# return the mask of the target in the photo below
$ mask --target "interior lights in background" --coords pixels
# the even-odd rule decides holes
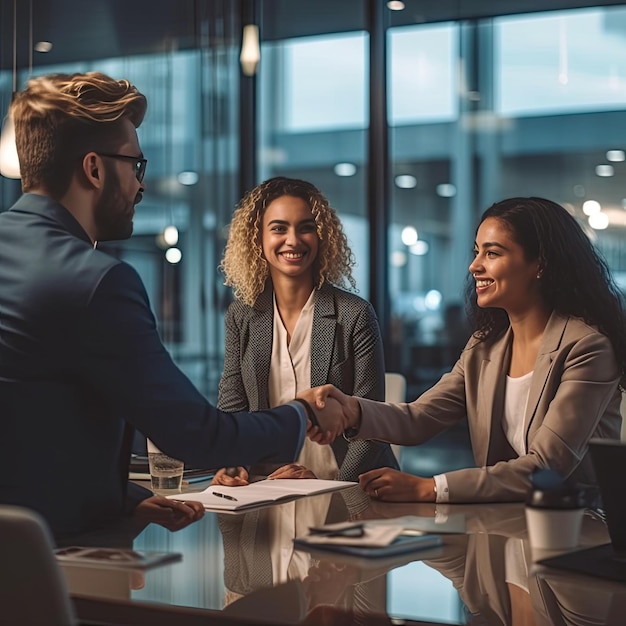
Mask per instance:
[[[607,228],[609,224],[609,216],[602,212],[598,212],[588,217],[588,222],[591,227],[596,230],[602,230]]]
[[[429,244],[423,240],[419,240],[409,247],[409,252],[414,255],[418,256],[422,256],[427,254],[429,250]]]
[[[405,9],[405,3],[400,0],[389,0],[387,3],[387,7],[389,10],[396,11],[400,11]]]
[[[198,173],[194,171],[183,171],[178,174],[177,179],[180,184],[186,186],[192,186],[198,183],[199,177]]]
[[[584,198],[586,194],[585,186],[581,185],[575,185],[573,188],[573,192],[576,197],[580,198]]]
[[[391,253],[391,265],[394,267],[404,267],[407,263],[407,256],[405,252],[400,251],[396,251]]]
[[[425,296],[425,305],[428,310],[434,311],[438,310],[441,304],[442,300],[442,294],[437,290],[429,290]]]
[[[48,41],[39,41],[41,42],[37,42],[34,46],[34,50],[37,52],[42,53],[47,53],[51,51],[53,47],[52,43]]]
[[[163,241],[169,246],[174,246],[178,243],[179,237],[179,232],[175,225],[169,225],[164,229],[163,234]]]
[[[258,65],[260,61],[260,55],[259,32],[258,26],[252,24],[244,25],[240,61],[242,72],[247,76],[254,76],[257,70]]]
[[[595,171],[596,175],[600,177],[610,177],[614,175],[614,166],[606,164],[596,166]]]
[[[590,216],[598,213],[601,211],[601,207],[600,203],[594,200],[588,200],[583,203],[582,208],[584,215]]]
[[[334,167],[334,172],[337,176],[344,177],[350,177],[355,175],[357,170],[356,165],[348,162],[343,162],[341,163],[337,163]]]
[[[417,187],[417,180],[415,176],[406,174],[404,175],[399,175],[395,177],[395,182],[396,186],[402,189],[411,189]]]
[[[622,162],[626,160],[626,153],[622,150],[609,150],[606,154],[607,160],[611,162]]]
[[[449,198],[454,197],[457,191],[455,185],[448,183],[443,183],[436,186],[436,192],[440,197]]]
[[[626,198],[624,198],[621,201],[622,207],[625,211],[626,209]]]
[[[15,137],[15,128],[12,116],[8,114],[4,121],[0,137],[0,174],[5,177],[17,179],[21,178],[19,161],[16,148]]]
[[[172,247],[165,251],[165,257],[168,262],[172,264],[176,264],[180,262],[182,258],[182,252],[177,247]]]
[[[0,174],[8,178],[21,178],[17,153],[15,142],[15,128],[13,118],[8,113],[2,125],[0,137]],[[17,0],[13,0],[13,27],[12,40],[13,44],[12,73],[12,99],[17,91]]]
[[[412,226],[407,226],[403,228],[401,234],[401,238],[403,245],[410,246],[414,244],[418,241],[418,233],[416,229]]]

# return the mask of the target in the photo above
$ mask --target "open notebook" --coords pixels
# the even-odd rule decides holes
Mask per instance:
[[[245,486],[231,487],[213,485],[200,492],[191,492],[169,495],[169,499],[199,501],[209,510],[238,512],[269,505],[281,503],[312,495],[353,487],[358,483],[335,480],[306,479],[275,479],[255,482]]]

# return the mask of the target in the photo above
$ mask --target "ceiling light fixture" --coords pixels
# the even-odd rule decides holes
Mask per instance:
[[[404,189],[414,189],[417,185],[417,180],[415,176],[409,174],[397,175],[394,180],[397,187]]]
[[[334,172],[337,176],[342,177],[350,177],[355,175],[357,171],[357,168],[355,164],[347,162],[337,163],[334,167]]]
[[[3,122],[0,138],[0,174],[5,177],[17,179],[21,178],[19,160],[17,153],[15,141],[15,130],[14,121],[10,112],[10,105],[9,110]],[[17,0],[13,1],[13,66],[11,102],[13,102],[17,89]]]
[[[612,177],[614,174],[614,166],[607,164],[603,164],[596,166],[595,171],[596,175],[600,177]]]
[[[242,45],[240,57],[240,62],[243,74],[250,77],[255,75],[260,61],[260,54],[259,31],[258,26],[253,24],[246,24],[243,29]]]
[[[51,51],[53,47],[52,43],[48,41],[40,41],[35,44],[34,49],[36,52],[43,53],[47,53]]]
[[[626,160],[626,153],[622,150],[609,150],[606,154],[607,160],[613,162],[622,162]]]

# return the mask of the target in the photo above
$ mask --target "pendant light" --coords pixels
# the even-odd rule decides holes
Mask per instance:
[[[9,110],[3,123],[2,130],[0,137],[0,174],[5,177],[19,179],[21,176],[19,162],[15,141],[15,129],[14,122]],[[13,77],[11,103],[17,90],[17,19],[17,0],[14,0],[13,5]]]
[[[257,25],[253,24],[246,24],[243,29],[242,47],[240,57],[240,61],[243,73],[247,76],[251,76],[255,75],[260,59],[259,29]]]

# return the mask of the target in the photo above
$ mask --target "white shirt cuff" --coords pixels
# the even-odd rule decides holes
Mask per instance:
[[[435,482],[436,494],[436,503],[444,503],[449,502],[449,490],[446,476],[447,475],[443,474],[433,476]]]

